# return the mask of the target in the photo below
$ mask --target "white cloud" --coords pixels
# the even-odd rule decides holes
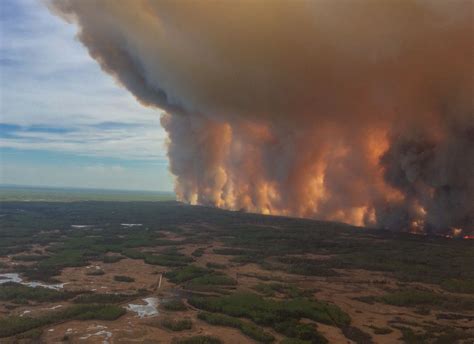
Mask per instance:
[[[163,132],[155,129],[160,124],[156,123],[155,126],[145,127],[124,127],[120,129],[107,130],[88,126],[76,126],[72,132],[58,132],[15,131],[12,136],[6,137],[0,140],[0,148],[10,148],[28,150],[46,150],[56,152],[63,152],[96,157],[108,157],[132,160],[153,160],[161,162],[166,162],[166,156],[164,152],[165,146],[165,136]]]
[[[17,18],[5,20],[1,23],[2,36],[0,69],[1,73],[0,122],[25,126],[40,125],[45,126],[71,128],[76,130],[68,133],[53,133],[20,131],[13,137],[4,138],[0,146],[9,148],[59,151],[85,155],[105,157],[117,157],[125,159],[165,159],[165,134],[159,123],[160,110],[143,107],[125,90],[118,86],[112,78],[101,71],[97,64],[88,54],[86,50],[75,38],[75,28],[49,13],[46,7],[39,2],[31,0],[14,0],[14,4],[21,7],[21,15]],[[109,121],[134,125],[126,128],[111,130],[101,129],[98,124]]]

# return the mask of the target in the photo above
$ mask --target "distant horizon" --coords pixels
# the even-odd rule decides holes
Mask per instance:
[[[174,191],[158,190],[154,190],[132,189],[108,188],[105,187],[101,188],[94,187],[72,186],[62,186],[44,185],[22,184],[0,183],[0,188],[25,188],[36,189],[34,188],[41,189],[62,189],[77,190],[100,191],[106,191],[129,192],[135,192],[156,193],[167,194],[171,195],[175,195]]]

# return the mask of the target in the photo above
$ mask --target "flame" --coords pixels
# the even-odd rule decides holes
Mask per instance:
[[[461,228],[451,228],[451,236],[455,238],[460,237],[462,235],[463,231],[463,229]]]

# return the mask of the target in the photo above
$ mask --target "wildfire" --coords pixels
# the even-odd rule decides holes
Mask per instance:
[[[460,238],[474,219],[473,185],[474,147],[472,140],[472,29],[471,2],[463,0],[408,2],[388,0],[370,1],[272,1],[262,7],[262,1],[179,1],[170,6],[167,1],[97,1],[49,0],[55,13],[78,25],[78,37],[105,71],[111,74],[143,104],[164,111],[161,122],[169,137],[168,151],[177,197],[186,202],[271,214],[311,217],[396,230],[426,231]]]

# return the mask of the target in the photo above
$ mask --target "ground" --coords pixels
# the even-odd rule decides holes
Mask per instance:
[[[196,336],[210,336],[225,343],[474,343],[474,241],[371,230],[334,223],[232,212],[210,208],[188,206],[175,202],[2,202],[0,210],[0,315],[0,343],[170,343]],[[157,299],[156,315],[153,306],[145,308],[152,315],[141,317],[129,305],[146,305],[145,301]],[[5,283],[12,272],[22,279],[18,283]],[[27,282],[43,283],[35,288]],[[195,343],[212,343],[196,339]]]

